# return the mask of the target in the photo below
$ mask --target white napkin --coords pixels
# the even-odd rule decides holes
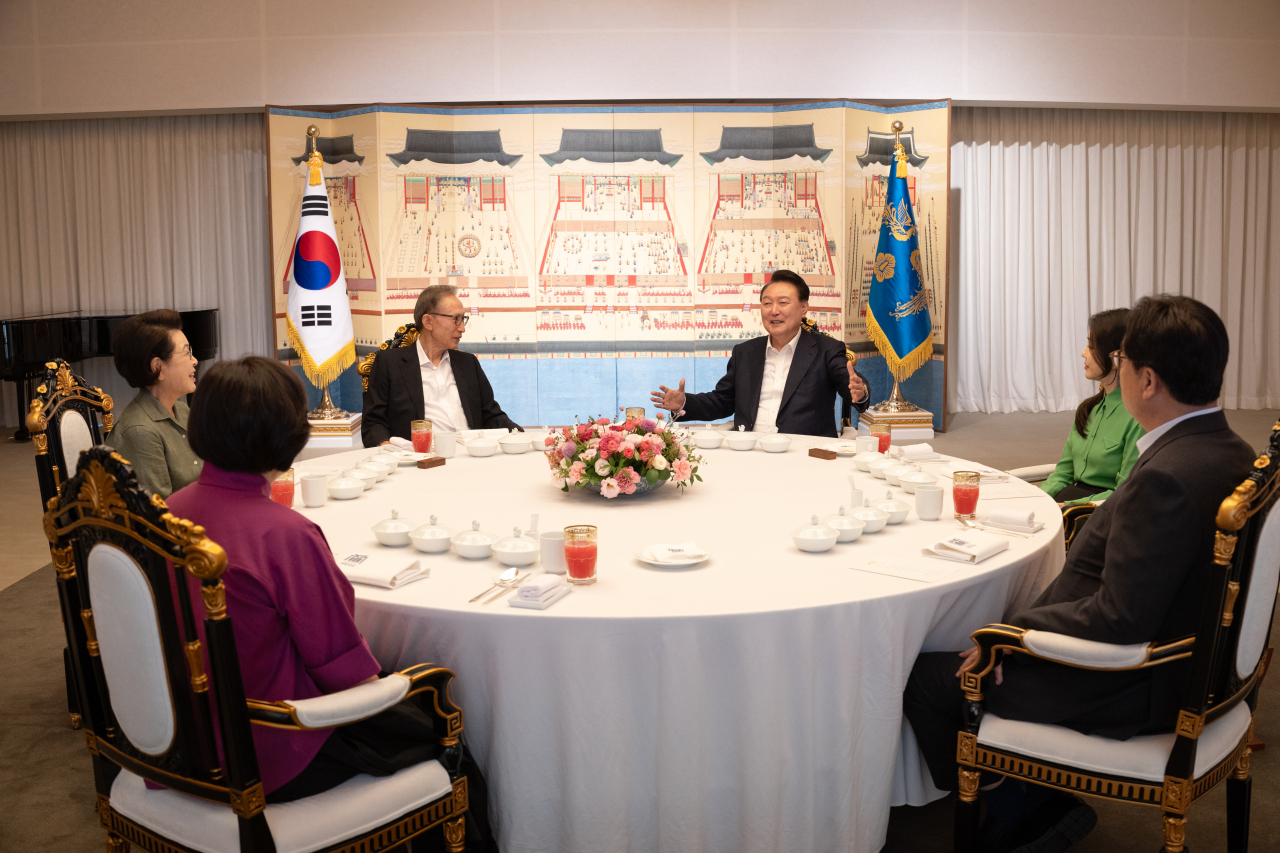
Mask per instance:
[[[420,560],[401,555],[389,554],[352,552],[343,554],[335,554],[337,564],[349,581],[389,589],[395,589],[417,580],[429,577],[430,567],[421,567]]]
[[[561,586],[565,585],[566,581],[562,575],[544,573],[536,576],[518,587],[516,593],[517,597],[525,600],[538,601],[548,598]]]
[[[684,543],[674,544],[656,544],[648,546],[645,550],[653,562],[663,563],[681,563],[699,559],[707,556],[707,552],[701,548],[693,540]]]
[[[968,471],[980,473],[980,483],[997,483],[1006,481],[1009,477],[1005,472],[979,465],[969,464],[963,467],[956,465],[948,465],[940,468],[939,473],[952,480],[956,471]]]
[[[889,453],[896,458],[905,460],[928,459],[933,459],[938,455],[928,443],[909,445],[891,446]]]
[[[1025,510],[1021,511],[1015,510],[992,510],[985,520],[989,523],[1028,528],[1035,526],[1035,511]]]
[[[544,610],[570,593],[573,589],[572,585],[565,583],[556,588],[543,599],[523,599],[516,596],[511,596],[507,600],[509,606],[517,608],[540,610]]]
[[[411,441],[397,436],[391,436],[389,442],[395,447],[404,450],[413,451],[413,445]]]
[[[969,530],[964,530],[936,543],[930,548],[922,549],[922,555],[975,564],[1009,548],[1009,538]]]

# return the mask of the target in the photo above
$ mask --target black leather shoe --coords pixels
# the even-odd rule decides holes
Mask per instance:
[[[1061,853],[1074,844],[1084,839],[1096,826],[1097,818],[1096,812],[1080,798],[1066,794],[1055,794],[1020,823],[1009,842],[1010,853]]]

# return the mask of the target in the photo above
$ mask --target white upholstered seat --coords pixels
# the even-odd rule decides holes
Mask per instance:
[[[308,853],[333,844],[336,839],[357,837],[451,792],[452,786],[445,768],[436,760],[420,763],[383,778],[360,775],[324,793],[288,803],[266,805],[265,814],[278,853]],[[200,853],[239,853],[238,820],[229,806],[207,802],[170,790],[147,790],[143,778],[122,769],[111,788],[110,803],[114,811],[148,829]]]
[[[1125,741],[1087,735],[1059,726],[1003,719],[988,712],[982,719],[978,736],[978,745],[1018,754],[1033,760],[1077,768],[1082,771],[1156,783],[1163,783],[1166,766],[1175,741],[1174,733],[1136,736]],[[1197,779],[1225,759],[1240,742],[1248,730],[1251,718],[1249,707],[1241,702],[1224,716],[1205,727],[1198,741],[1194,774]]]
[[[59,417],[58,431],[64,463],[67,469],[67,475],[71,474],[82,452],[89,449],[94,444],[91,431],[83,415],[75,409],[65,409]]]

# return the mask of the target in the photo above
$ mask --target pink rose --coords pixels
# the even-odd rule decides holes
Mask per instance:
[[[594,422],[600,426],[608,425],[612,422],[607,418],[601,417]]]
[[[653,459],[654,455],[652,448],[645,446],[640,451],[640,457],[642,461],[648,462]]]
[[[634,458],[636,454],[634,446],[630,444],[624,444],[621,449],[621,452],[624,457],[629,459]]]
[[[676,461],[672,467],[674,479],[679,483],[688,483],[692,475],[692,465],[686,460],[682,459]]]
[[[619,484],[612,478],[607,478],[601,482],[601,495],[608,499],[616,498],[620,492]]]
[[[590,462],[596,459],[597,451],[595,447],[589,447],[581,454],[580,458],[586,462]]]
[[[544,439],[544,446],[549,447],[553,445],[555,441],[553,436],[548,435]]]

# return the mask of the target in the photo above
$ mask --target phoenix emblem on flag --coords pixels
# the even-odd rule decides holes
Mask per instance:
[[[894,238],[900,241],[906,241],[914,234],[916,229],[915,224],[912,220],[906,199],[901,199],[896,207],[891,204],[886,204],[884,211],[884,219]]]

